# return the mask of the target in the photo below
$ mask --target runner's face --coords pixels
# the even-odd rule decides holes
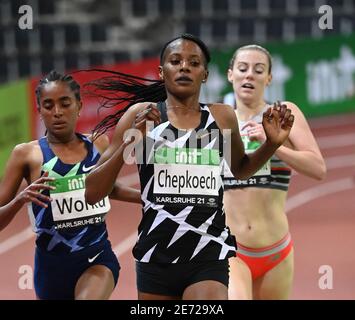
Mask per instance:
[[[49,133],[58,136],[66,136],[74,132],[80,109],[81,109],[81,101],[77,100],[73,92],[65,82],[59,81],[54,81],[44,85],[41,91],[39,108],[40,114]]]
[[[239,99],[250,102],[254,102],[263,99],[265,87],[271,82],[271,74],[268,73],[269,65],[268,58],[265,53],[257,50],[241,50],[237,55],[232,69],[228,69],[228,80],[232,83],[234,91]]]
[[[207,79],[208,73],[205,64],[205,58],[203,53],[199,46],[191,40],[179,39],[170,44],[166,49],[163,59],[163,65],[159,67],[160,76],[164,81],[167,92],[177,97],[184,98],[195,95],[199,95],[201,83]]]

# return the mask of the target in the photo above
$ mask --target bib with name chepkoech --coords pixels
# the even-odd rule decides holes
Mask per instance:
[[[175,148],[163,147],[155,151],[154,158],[154,186],[153,193],[154,203],[159,204],[173,206],[183,205],[216,207],[218,204],[218,198],[221,185],[220,159],[218,150],[210,149],[184,148]]]
[[[93,205],[88,204],[85,200],[85,182],[86,174],[79,174],[79,175],[61,178],[56,178],[56,180],[49,183],[57,188],[54,190],[50,190],[50,196],[52,199],[51,205],[54,225],[56,229],[68,229],[78,227],[83,227],[87,225],[93,225],[102,223],[105,219],[105,215],[111,208],[108,196]]]

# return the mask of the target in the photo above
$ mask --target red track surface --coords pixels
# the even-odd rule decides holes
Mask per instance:
[[[328,166],[328,175],[324,181],[318,182],[306,177],[297,174],[293,177],[289,193],[288,210],[288,215],[295,248],[295,279],[291,299],[355,299],[355,256],[353,248],[355,239],[355,114],[318,119],[311,122],[312,129],[320,145]],[[29,227],[28,215],[23,208],[8,227],[0,233],[0,299],[35,299],[34,289],[21,289],[23,274],[19,273],[21,266],[29,266],[26,270],[31,271],[33,266],[34,244],[34,237],[28,232],[21,232]],[[134,262],[131,251],[141,213],[138,205],[121,202],[112,202],[113,208],[107,219],[110,239],[114,248],[119,249],[118,253],[121,266],[121,271],[118,284],[111,299],[136,299],[135,272]],[[323,274],[318,270],[323,266],[331,266],[333,273],[333,289],[320,289],[319,281]],[[120,176],[126,176],[135,172],[135,168],[131,167],[124,170]],[[136,178],[131,179],[132,184],[138,187]],[[33,287],[31,282],[26,287]]]

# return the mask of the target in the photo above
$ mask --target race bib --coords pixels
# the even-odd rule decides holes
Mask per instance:
[[[56,187],[56,189],[49,192],[52,199],[51,205],[54,224],[56,229],[67,229],[71,228],[97,224],[104,222],[106,214],[111,208],[108,196],[93,205],[88,204],[85,200],[85,182],[86,174],[81,174],[79,175],[62,178],[58,178],[50,184]]]
[[[242,140],[244,145],[245,151],[247,153],[251,153],[253,152],[260,147],[261,143],[258,141],[250,141],[248,136],[246,135],[241,135]],[[262,176],[270,176],[271,174],[271,163],[270,158],[253,176],[253,177]]]
[[[270,183],[271,173],[271,163],[270,158],[253,176],[248,179],[244,180],[238,179],[235,181],[235,185],[237,185],[241,187],[245,186],[249,186],[266,185]],[[251,153],[253,152],[260,147],[261,143],[258,141],[250,141],[249,138],[246,134],[241,134],[241,136],[244,146],[246,154],[247,153]]]
[[[271,181],[271,163],[270,158],[253,176],[248,179],[243,180],[241,179],[235,179],[233,175],[228,166],[225,167],[225,176],[226,180],[224,182],[224,186],[228,186],[241,187],[239,188],[250,186],[256,186],[269,185]],[[253,152],[260,147],[261,143],[257,141],[250,141],[248,136],[242,134],[241,136],[244,146],[246,154]]]
[[[184,148],[168,148],[164,147],[155,151],[154,162],[154,187],[153,191],[154,203],[159,204],[177,206],[200,206],[217,207],[219,192],[221,185],[220,160],[219,154],[217,150],[210,149]]]

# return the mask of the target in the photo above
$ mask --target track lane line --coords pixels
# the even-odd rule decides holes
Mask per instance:
[[[330,194],[332,194],[348,190],[354,188],[355,190],[355,184],[353,178],[347,176],[347,178],[335,180],[336,181],[329,182],[304,190],[293,196],[289,197],[286,203],[286,213],[309,202]],[[123,255],[128,251],[133,248],[137,238],[137,232],[134,232],[117,245],[114,247],[113,251],[117,253],[119,257]]]
[[[32,230],[31,225],[20,232],[8,238],[0,243],[0,255],[9,251],[20,245],[25,242],[31,239],[35,236],[34,232]]]
[[[323,197],[327,195],[349,190],[355,188],[354,177],[348,177],[324,183],[315,187],[311,187],[292,196],[287,200],[286,205],[286,211],[287,213],[298,207],[316,199]]]
[[[0,243],[0,255],[5,253],[15,248],[25,242],[31,239],[35,236],[30,226]],[[326,157],[327,169],[332,169],[353,166],[355,166],[355,155],[346,155],[344,156],[339,156],[327,158]],[[137,236],[137,232],[135,231],[114,247],[113,250],[118,256],[122,256],[125,253],[132,248],[135,243]],[[139,183],[138,173],[134,173],[118,178],[119,182],[129,186],[133,186]],[[302,192],[289,198],[286,204],[286,212],[292,209],[293,201],[298,201],[302,202],[299,197],[307,197],[307,191],[302,191]],[[304,195],[294,198],[302,193]],[[291,209],[287,209],[289,205]],[[297,175],[296,171],[294,174]],[[323,185],[317,186],[319,187]]]

